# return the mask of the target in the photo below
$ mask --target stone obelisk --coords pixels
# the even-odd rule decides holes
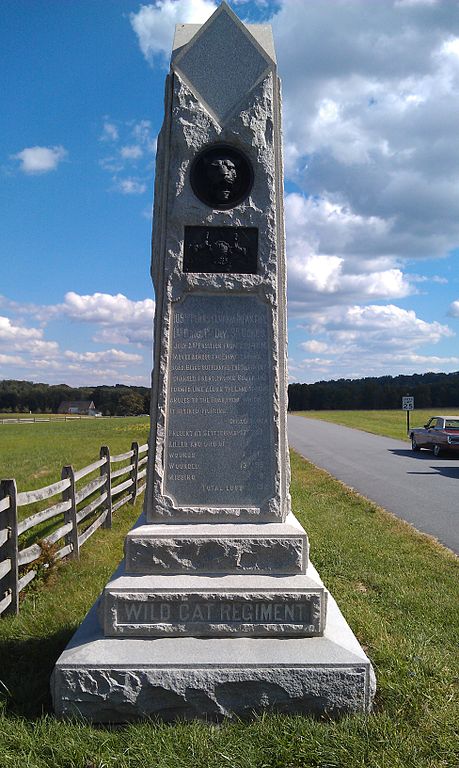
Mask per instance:
[[[286,304],[280,90],[270,26],[244,25],[224,2],[204,25],[180,25],[176,30],[170,72],[166,83],[165,116],[157,151],[152,268],[156,302],[150,448],[144,514],[126,538],[124,561],[55,668],[53,680],[54,703],[58,714],[79,714],[97,721],[122,721],[153,714],[167,718],[245,716],[265,708],[287,712],[320,712],[369,711],[375,685],[371,665],[309,560],[307,534],[291,512],[286,423]]]

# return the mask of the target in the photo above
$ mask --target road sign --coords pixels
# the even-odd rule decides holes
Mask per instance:
[[[414,410],[414,397],[412,396],[404,396],[406,397],[402,397],[402,409],[407,411]]]

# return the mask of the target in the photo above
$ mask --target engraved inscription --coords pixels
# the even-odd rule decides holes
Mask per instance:
[[[186,601],[171,601],[149,600],[147,601],[137,601],[121,602],[118,607],[117,624],[123,624],[188,623],[234,623],[241,624],[245,623],[254,624],[311,624],[311,602],[281,602],[259,601],[208,601],[204,602]]]
[[[167,415],[165,493],[172,496],[180,506],[259,506],[273,494],[273,442],[270,432],[272,398],[268,307],[254,296],[216,296],[190,295],[172,308],[171,347]]]
[[[189,226],[185,228],[184,247],[183,272],[198,273],[202,272],[213,273],[222,273],[257,274],[258,229],[254,228],[234,227],[215,227]]]

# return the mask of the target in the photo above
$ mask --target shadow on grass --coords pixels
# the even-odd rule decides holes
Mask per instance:
[[[0,697],[6,701],[6,707],[9,712],[32,720],[52,711],[50,691],[50,679],[55,663],[76,629],[76,626],[66,628],[46,637],[38,638],[0,640],[0,646],[1,669],[0,674]]]

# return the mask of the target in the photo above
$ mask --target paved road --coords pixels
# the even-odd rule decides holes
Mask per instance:
[[[291,447],[318,467],[324,468],[337,478],[363,495],[412,524],[419,530],[431,534],[459,555],[459,459],[446,454],[436,458],[430,451],[412,452],[409,443],[375,435],[322,421],[289,415],[288,419],[289,441]]]

